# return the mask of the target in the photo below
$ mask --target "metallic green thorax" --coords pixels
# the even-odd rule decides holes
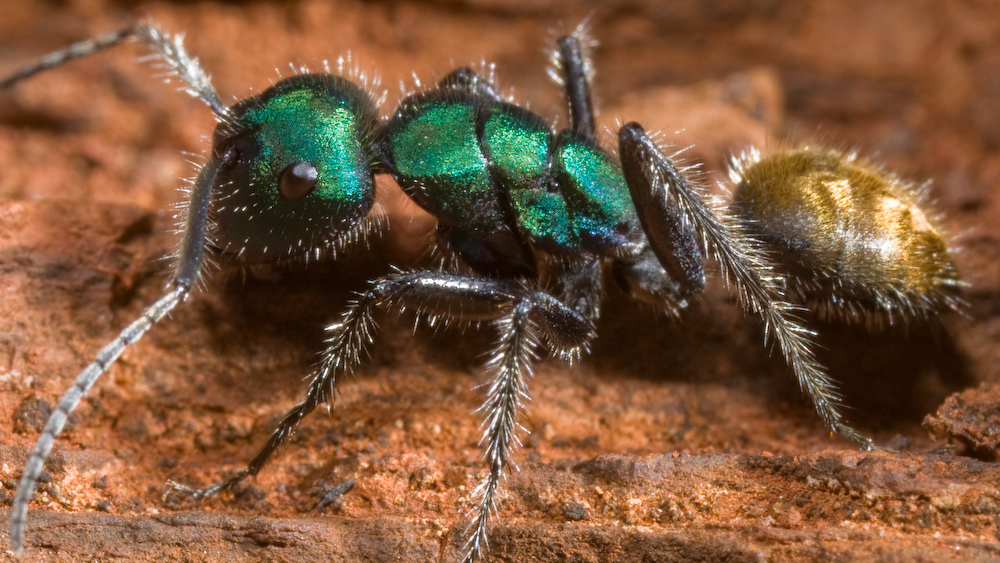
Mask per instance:
[[[409,97],[387,126],[387,141],[393,174],[409,196],[443,224],[486,233],[500,231],[511,223],[540,250],[555,254],[573,254],[583,250],[606,255],[629,253],[642,235],[621,170],[615,160],[591,142],[569,131],[555,135],[541,117],[509,103],[459,89],[441,89]]]
[[[225,250],[264,260],[301,253],[330,242],[366,215],[374,201],[373,150],[378,113],[368,95],[357,86],[340,77],[325,75],[300,75],[279,82],[258,96],[241,101],[231,109],[236,122],[219,124],[215,137],[216,149],[232,145],[239,150],[239,159],[236,165],[220,174],[219,189],[215,211],[220,233],[219,243]],[[283,198],[278,191],[279,178],[287,167],[301,160],[310,163],[318,170],[316,187],[306,196],[293,201]]]
[[[539,117],[514,105],[493,103],[483,128],[483,145],[490,155],[498,178],[505,188],[520,227],[532,241],[543,250],[554,253],[576,248],[579,240],[574,230],[563,194],[557,190],[551,174],[552,133],[549,126]]]
[[[555,165],[556,177],[570,213],[576,234],[582,247],[598,254],[613,255],[636,252],[644,237],[619,163],[592,142],[568,130],[560,133],[555,140]]]
[[[445,96],[436,91],[412,97],[406,100],[388,126],[389,153],[393,162],[394,174],[403,189],[416,203],[435,216],[443,223],[478,231],[491,232],[497,230],[505,221],[497,188],[491,176],[490,164],[479,145],[477,131],[478,104],[475,96]]]

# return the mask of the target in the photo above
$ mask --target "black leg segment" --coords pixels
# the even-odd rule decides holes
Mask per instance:
[[[557,63],[565,89],[570,115],[571,129],[576,133],[591,140],[595,139],[596,134],[595,113],[593,107],[587,70],[589,65],[584,50],[580,35],[581,30],[557,40]]]

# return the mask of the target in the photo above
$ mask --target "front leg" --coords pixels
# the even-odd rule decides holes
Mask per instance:
[[[774,336],[785,359],[826,425],[864,450],[875,450],[873,442],[843,422],[835,385],[813,354],[813,333],[800,324],[795,313],[797,308],[784,300],[782,278],[761,250],[758,242],[745,235],[742,224],[734,218],[723,224],[698,193],[636,123],[628,123],[619,132],[619,150],[623,169],[633,202],[654,252],[665,268],[673,274],[670,264],[692,262],[693,254],[682,250],[686,242],[673,239],[675,232],[686,227],[692,230],[698,246],[715,257],[728,281],[735,285],[743,308],[761,314],[767,333]]]

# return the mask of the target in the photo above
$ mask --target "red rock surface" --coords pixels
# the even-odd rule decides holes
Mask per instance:
[[[854,425],[903,453],[859,453],[825,431],[780,362],[760,346],[760,323],[745,317],[718,282],[677,324],[611,290],[592,355],[572,367],[540,361],[533,380],[525,445],[491,541],[491,558],[502,561],[976,560],[997,557],[999,512],[994,442],[986,450],[968,436],[988,436],[994,386],[1000,379],[1000,210],[1000,2],[919,1],[606,2],[579,7],[569,2],[363,2],[153,3],[80,0],[10,4],[0,18],[0,76],[49,51],[149,15],[168,30],[187,31],[187,45],[209,71],[225,101],[263,89],[293,63],[313,66],[349,51],[362,68],[377,70],[389,92],[384,113],[413,85],[412,72],[429,83],[455,66],[483,60],[496,62],[501,82],[547,117],[565,115],[558,90],[544,75],[548,28],[568,29],[588,15],[599,46],[594,59],[602,125],[633,119],[655,128],[718,181],[728,154],[756,145],[816,139],[876,156],[908,179],[934,179],[932,193],[961,249],[957,262],[967,278],[968,315],[868,332],[862,327],[820,323],[822,360],[841,382]],[[353,293],[392,264],[415,265],[429,224],[385,179],[382,192],[390,231],[370,248],[350,251],[333,263],[296,265],[256,273],[216,272],[201,291],[125,355],[83,403],[58,445],[30,516],[25,560],[354,561],[456,561],[471,490],[482,471],[477,448],[482,354],[491,344],[491,330],[412,331],[412,319],[387,314],[370,361],[342,383],[333,416],[314,414],[253,483],[202,505],[163,496],[166,481],[205,485],[241,467],[302,392],[329,323]],[[133,45],[53,71],[0,94],[0,491],[7,506],[44,413],[92,356],[161,293],[174,240],[170,207],[189,167],[181,151],[200,154],[214,123],[205,106],[156,79]],[[350,478],[357,482],[337,503],[318,511],[323,493]],[[933,439],[920,424],[944,403],[935,420]]]

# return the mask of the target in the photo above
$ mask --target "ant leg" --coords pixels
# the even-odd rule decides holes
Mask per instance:
[[[487,529],[490,515],[497,510],[498,494],[501,479],[513,453],[520,444],[517,434],[519,409],[523,409],[524,401],[529,399],[526,378],[530,373],[538,342],[537,329],[529,317],[533,306],[528,299],[519,299],[513,305],[509,313],[496,322],[501,334],[500,340],[487,366],[494,373],[489,386],[487,400],[479,410],[485,412],[484,433],[480,443],[490,472],[474,491],[474,495],[480,497],[474,512],[474,519],[467,531],[466,553],[463,562],[470,563],[479,559],[488,547]]]
[[[137,24],[116,32],[100,37],[75,43],[64,49],[45,56],[0,81],[0,89],[7,88],[40,72],[58,67],[68,62],[97,53],[123,43],[126,39],[133,37],[142,42],[167,63],[172,73],[176,74],[184,83],[187,92],[205,102],[219,118],[226,118],[229,110],[220,100],[207,75],[196,60],[187,53],[182,44],[183,36],[171,36],[161,31],[149,22]]]
[[[511,462],[511,457],[520,444],[517,434],[519,417],[529,396],[527,382],[539,342],[539,328],[546,337],[555,355],[565,358],[577,357],[595,334],[592,322],[552,296],[538,291],[526,291],[517,297],[507,313],[496,321],[501,337],[487,366],[494,373],[488,389],[487,400],[479,410],[485,412],[484,433],[481,442],[489,472],[473,492],[480,498],[473,512],[474,519],[466,533],[468,537],[463,563],[473,563],[483,556],[488,546],[487,532],[490,515],[497,511],[499,489],[504,470]]]
[[[571,129],[576,133],[590,140],[595,140],[596,134],[595,113],[592,102],[589,81],[592,71],[586,47],[591,43],[586,36],[586,26],[582,24],[570,34],[557,40],[557,49],[553,54],[553,67],[550,71],[550,75],[565,88],[570,115]]]
[[[27,509],[45,462],[68,417],[99,378],[117,359],[129,345],[136,343],[144,333],[186,298],[197,279],[201,267],[206,235],[209,225],[208,212],[217,173],[235,158],[235,149],[230,149],[217,158],[210,159],[202,169],[193,186],[181,245],[168,293],[146,310],[141,317],[124,329],[116,339],[99,352],[95,360],[81,372],[70,389],[61,399],[47,421],[25,466],[12,505],[10,519],[10,542],[15,554],[22,551]]]
[[[816,410],[827,426],[864,450],[877,449],[873,442],[843,422],[835,384],[816,360],[813,351],[812,332],[801,325],[795,313],[797,308],[784,300],[782,277],[776,272],[756,241],[746,235],[742,225],[733,218],[724,225],[705,203],[704,196],[694,189],[645,133],[641,126],[633,122],[623,126],[619,133],[619,150],[627,184],[644,230],[656,255],[667,270],[673,274],[671,264],[700,261],[694,254],[683,250],[687,242],[669,239],[678,228],[693,229],[699,246],[712,253],[719,263],[725,277],[734,284],[744,309],[756,312],[762,317],[767,333],[773,335],[786,361],[793,371],[801,387],[813,402]]]
[[[305,398],[285,415],[266,443],[244,469],[216,484],[203,489],[194,489],[173,482],[174,490],[188,494],[197,499],[203,499],[233,487],[249,477],[256,476],[276,450],[292,435],[301,421],[321,404],[327,404],[332,407],[338,370],[348,370],[358,364],[365,347],[373,341],[373,334],[376,327],[371,316],[376,307],[385,302],[392,303],[396,295],[409,290],[420,293],[419,281],[415,278],[421,274],[398,274],[376,281],[373,287],[350,306],[339,322],[326,328],[331,334],[320,368],[312,379]]]
[[[633,263],[614,262],[616,274],[624,279],[624,284],[638,298],[666,306],[666,311],[674,317],[686,304],[685,296],[701,290],[705,282],[701,257],[692,228],[676,220],[670,223],[671,232],[667,239],[672,246],[679,246],[679,252],[667,253],[679,257],[666,263],[672,275],[668,276],[649,248]],[[592,140],[596,137],[595,115],[589,81],[593,73],[588,51],[593,42],[587,37],[587,27],[585,21],[570,34],[558,40],[550,74],[565,88],[572,131]],[[592,312],[591,320],[595,320],[599,312],[600,272],[589,293],[580,301],[575,301],[572,294],[565,295],[563,301],[570,304],[589,301]],[[584,280],[580,274],[588,268],[572,268],[563,274],[565,288]],[[599,262],[590,266],[599,268]]]
[[[657,254],[663,266],[673,279],[669,287],[663,286],[662,282],[648,292],[666,296],[670,292],[671,311],[685,304],[681,298],[701,290],[705,280],[701,255],[692,225],[684,221],[674,205],[661,196],[661,201],[653,207],[659,209],[665,204],[671,207],[657,219],[661,229],[654,231],[647,227],[642,212],[639,213],[648,238],[658,235],[660,239],[650,244],[665,250],[662,257]],[[557,49],[553,54],[553,67],[549,73],[565,88],[570,114],[571,127],[574,132],[593,140],[596,134],[595,116],[589,82],[592,71],[587,51],[590,43],[587,37],[586,21],[571,33],[557,41]],[[634,277],[639,274],[638,269],[650,264],[640,264],[627,275]],[[627,178],[630,188],[633,181]]]
[[[518,411],[527,397],[526,380],[538,343],[539,329],[557,355],[572,356],[585,348],[594,335],[593,325],[589,320],[547,293],[526,288],[522,283],[433,272],[396,273],[379,280],[345,312],[340,322],[327,328],[331,333],[321,366],[311,383],[305,399],[288,412],[265,445],[244,469],[216,485],[198,491],[174,484],[177,489],[201,499],[230,488],[260,471],[269,458],[294,431],[303,418],[321,404],[333,404],[337,373],[357,365],[376,328],[371,316],[376,307],[412,308],[431,323],[454,321],[494,321],[502,336],[488,366],[494,373],[483,409],[485,416],[483,443],[490,473],[477,489],[480,496],[467,547],[466,561],[473,561],[480,557],[486,545],[486,531],[490,513],[495,509],[499,484],[504,470],[518,444],[516,435]]]

